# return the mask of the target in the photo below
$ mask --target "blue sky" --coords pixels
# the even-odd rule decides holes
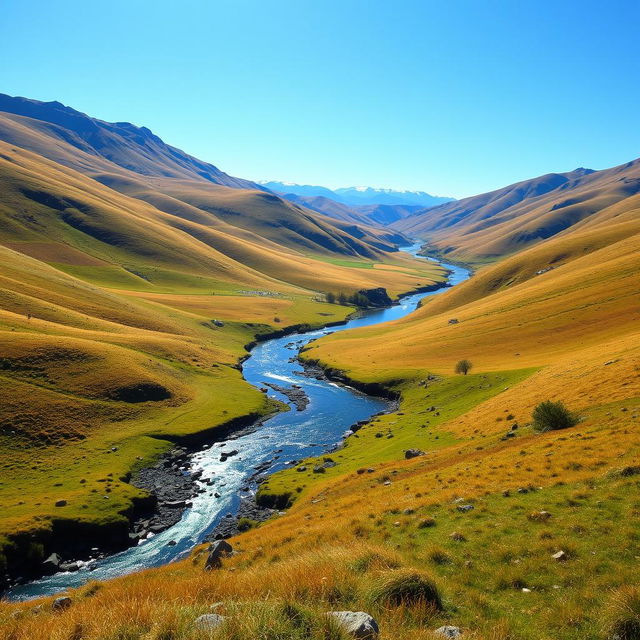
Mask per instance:
[[[514,0],[368,1],[349,0],[105,1],[3,0],[0,24],[0,92],[46,100],[58,100],[96,117],[148,126],[163,139],[235,175],[253,179],[273,179],[337,187],[355,185],[425,190],[439,195],[466,196],[551,171],[567,171],[579,166],[605,168],[640,156],[640,92],[639,1]]]

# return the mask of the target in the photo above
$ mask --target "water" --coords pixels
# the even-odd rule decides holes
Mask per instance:
[[[247,381],[259,388],[270,382],[283,387],[299,384],[309,397],[309,403],[304,411],[297,411],[294,405],[287,413],[280,413],[269,419],[257,430],[232,440],[225,449],[237,449],[240,453],[224,462],[219,461],[221,449],[218,443],[197,453],[192,460],[194,470],[203,469],[202,481],[212,477],[216,482],[206,492],[194,497],[192,507],[185,510],[181,521],[172,527],[134,547],[95,562],[75,573],[59,573],[12,589],[7,596],[12,599],[26,599],[49,595],[84,584],[90,580],[105,580],[141,569],[163,565],[188,555],[192,548],[203,540],[227,514],[235,512],[239,504],[241,491],[257,465],[271,460],[268,474],[286,468],[287,462],[321,454],[340,442],[351,425],[384,410],[389,402],[328,381],[299,376],[302,369],[297,361],[289,362],[308,342],[330,333],[396,320],[414,311],[422,299],[443,290],[407,295],[398,304],[386,309],[373,310],[340,326],[272,339],[258,344],[243,365],[243,374]],[[451,271],[448,282],[455,286],[470,276],[466,269],[452,265],[442,264]],[[270,390],[269,394],[290,405],[289,400],[279,392]],[[416,244],[402,249],[416,256],[421,244]],[[170,541],[176,541],[175,546],[167,546]],[[216,499],[213,495],[214,491],[221,495]]]

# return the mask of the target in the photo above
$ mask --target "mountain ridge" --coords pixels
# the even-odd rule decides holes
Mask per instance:
[[[344,204],[353,206],[362,205],[420,205],[424,207],[434,206],[454,200],[454,198],[435,196],[423,191],[397,190],[385,188],[363,187],[344,187],[332,190],[326,187],[313,185],[305,185],[276,181],[260,181],[259,184],[279,193],[313,197],[323,196]]]

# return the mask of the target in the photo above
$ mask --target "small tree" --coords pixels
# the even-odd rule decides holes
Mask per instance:
[[[348,297],[347,296],[344,292],[340,292],[337,299],[339,304],[345,306],[343,305],[347,305],[348,301]]]
[[[556,402],[549,400],[542,402],[536,406],[532,414],[534,431],[542,432],[563,429],[575,426],[579,422],[579,418],[574,414],[560,401]]]
[[[328,292],[326,295],[326,301],[331,304],[335,304],[336,300],[336,296],[335,293],[331,292]]]
[[[455,367],[455,373],[467,375],[473,366],[471,362],[467,359],[463,359],[458,361]]]

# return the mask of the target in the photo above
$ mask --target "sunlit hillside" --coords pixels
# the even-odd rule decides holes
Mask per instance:
[[[503,189],[439,206],[422,212],[418,212],[394,225],[399,230],[425,239],[434,250],[451,258],[483,263],[519,251],[557,235],[563,235],[625,215],[631,217],[626,211],[634,211],[636,206],[633,199],[640,189],[640,161],[636,160],[616,167],[596,172],[582,169],[565,174],[551,174],[510,186]]]

